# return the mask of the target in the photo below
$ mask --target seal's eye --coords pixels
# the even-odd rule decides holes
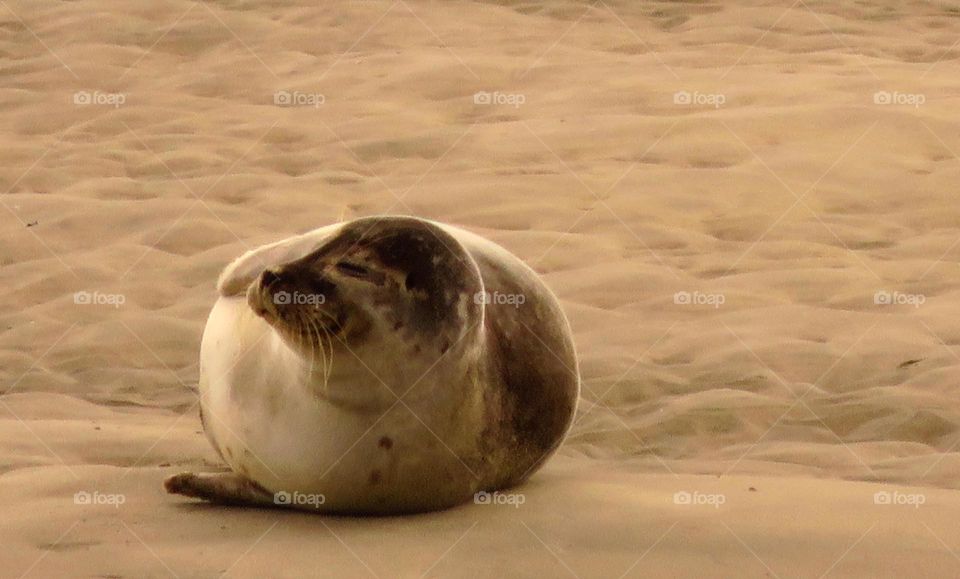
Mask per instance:
[[[363,278],[369,276],[369,271],[365,268],[359,265],[344,261],[336,263],[336,267],[339,272],[345,275],[356,278]]]

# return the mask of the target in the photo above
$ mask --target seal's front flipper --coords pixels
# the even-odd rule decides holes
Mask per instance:
[[[164,482],[164,486],[168,493],[197,498],[218,504],[243,506],[276,507],[273,495],[253,481],[247,478],[232,472],[224,473],[192,473],[186,472],[168,477]]]
[[[301,235],[290,238],[249,251],[235,260],[224,269],[218,281],[218,288],[220,295],[226,297],[244,295],[249,285],[265,270],[302,258],[318,248],[343,225],[338,223],[320,228]]]

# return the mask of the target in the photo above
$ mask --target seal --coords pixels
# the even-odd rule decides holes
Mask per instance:
[[[377,216],[329,226],[250,251],[225,268],[218,283],[219,297],[207,321],[201,345],[199,392],[204,432],[230,472],[177,474],[165,480],[166,491],[223,504],[288,507],[343,514],[399,514],[443,509],[469,500],[479,492],[501,490],[524,482],[556,450],[572,423],[580,392],[578,365],[570,327],[555,296],[532,269],[502,247],[466,230],[412,216]]]

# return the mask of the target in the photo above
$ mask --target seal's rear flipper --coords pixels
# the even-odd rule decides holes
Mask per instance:
[[[164,482],[164,486],[168,493],[177,494],[200,499],[219,504],[243,506],[272,507],[277,507],[273,495],[252,480],[232,472],[224,473],[192,473],[186,472],[168,477]]]
[[[340,228],[342,224],[335,224],[320,228],[298,236],[290,238],[249,251],[229,264],[220,275],[217,286],[220,295],[226,297],[244,295],[249,285],[265,270],[292,261],[302,258],[318,248]]]

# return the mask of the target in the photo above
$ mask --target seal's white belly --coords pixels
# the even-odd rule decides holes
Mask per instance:
[[[382,436],[389,432],[391,448],[394,439],[401,438],[408,443],[416,443],[423,433],[409,431],[409,420],[396,420],[393,414],[351,412],[329,404],[312,394],[307,384],[303,361],[286,346],[272,328],[250,310],[243,298],[221,298],[211,312],[202,341],[200,390],[205,430],[232,469],[251,478],[272,492],[322,493],[335,502],[352,502],[351,493],[362,493],[355,481],[366,481],[374,473],[385,481],[397,475],[396,453],[385,452]]]

